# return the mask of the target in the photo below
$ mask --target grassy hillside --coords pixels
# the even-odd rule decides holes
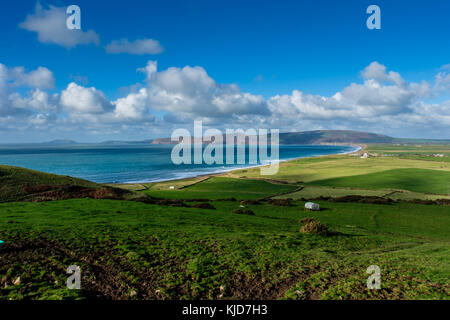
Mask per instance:
[[[295,202],[291,207],[279,207],[267,204],[246,206],[255,212],[255,216],[240,215],[232,212],[239,203],[226,201],[212,202],[216,210],[168,207],[116,200],[75,199],[49,202],[0,204],[0,238],[6,241],[0,268],[0,298],[83,298],[102,295],[118,299],[148,298],[153,299],[245,298],[294,299],[336,299],[373,298],[378,299],[449,298],[450,256],[448,230],[450,216],[447,207],[398,204],[390,206],[360,204],[319,202],[325,210],[313,215],[337,234],[329,237],[299,233],[301,219],[313,214],[303,211],[304,202]],[[72,264],[80,265],[82,271],[84,291],[72,291],[65,289],[65,269]],[[370,291],[365,288],[366,268],[373,264],[379,265],[382,271],[382,290]],[[13,280],[20,276],[22,284],[12,285]]]
[[[50,174],[23,168],[0,165],[0,202],[27,200],[46,200],[72,198],[87,197],[95,197],[99,198],[108,197],[117,197],[125,193],[116,189],[73,177]]]

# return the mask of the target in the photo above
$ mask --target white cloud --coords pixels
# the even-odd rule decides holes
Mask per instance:
[[[363,82],[352,83],[330,96],[316,95],[294,89],[290,94],[276,95],[266,99],[260,95],[244,92],[235,84],[219,84],[201,67],[173,67],[158,72],[156,61],[149,61],[145,67],[137,70],[146,74],[146,81],[130,86],[122,97],[110,101],[101,90],[94,87],[86,87],[72,82],[59,93],[51,93],[45,90],[51,87],[54,81],[51,71],[43,67],[27,73],[23,67],[9,68],[0,63],[0,130],[11,132],[33,130],[57,135],[63,132],[73,135],[77,132],[95,135],[101,133],[115,135],[125,135],[130,132],[139,133],[143,139],[149,137],[151,132],[156,132],[160,135],[168,135],[175,126],[188,126],[196,119],[203,120],[205,127],[210,126],[218,128],[277,128],[283,131],[297,131],[321,129],[349,129],[382,133],[397,136],[405,136],[450,138],[450,101],[445,101],[446,95],[438,95],[448,89],[448,75],[441,70],[432,82],[409,83],[397,73],[376,62],[372,63],[361,71]],[[19,85],[30,89],[24,94],[21,90],[16,91]],[[427,101],[432,98],[433,103]]]
[[[92,43],[98,45],[100,40],[98,34],[92,30],[84,31],[75,29],[69,30],[66,25],[67,16],[65,7],[57,7],[50,4],[46,10],[39,2],[36,5],[34,13],[27,16],[23,22],[19,24],[20,27],[26,30],[38,33],[38,40],[43,43],[47,43],[59,45],[67,48],[71,48],[80,45],[90,44]]]
[[[119,40],[115,40],[108,44],[105,48],[107,53],[116,54],[125,53],[137,55],[151,54],[154,55],[159,54],[163,52],[163,48],[157,40],[151,39],[140,39],[130,42],[126,39]]]
[[[136,93],[131,93],[125,97],[119,99],[114,102],[115,108],[114,113],[114,117],[119,120],[130,120],[141,121],[144,119],[153,118],[148,113],[148,106],[147,108],[148,98],[147,89],[143,88]]]
[[[435,130],[445,130],[450,135],[444,115],[449,111],[448,102],[440,104],[427,104],[421,99],[432,97],[431,85],[425,81],[418,83],[407,83],[397,72],[387,71],[386,67],[374,61],[362,71],[363,84],[353,83],[330,97],[309,94],[295,90],[289,95],[278,95],[270,98],[268,102],[272,115],[271,124],[278,123],[280,127],[288,128],[297,125],[298,130],[309,130],[315,127],[327,129],[355,129],[385,133],[396,135],[409,134],[415,130],[427,128]],[[441,74],[436,77],[434,87],[438,86],[442,88],[446,82],[446,78]]]
[[[435,84],[433,88],[437,93],[448,91],[450,91],[450,73],[448,73],[444,71],[442,71],[437,74],[435,78]]]
[[[262,96],[242,92],[238,86],[234,84],[218,84],[210,77],[202,67],[193,67],[187,66],[183,68],[176,68],[174,67],[158,72],[156,62],[150,61],[146,67],[138,70],[145,72],[147,76],[147,82],[149,90],[149,101],[150,105],[153,109],[167,111],[177,115],[168,118],[175,119],[181,115],[192,118],[199,117],[209,117],[228,118],[233,116],[246,114],[263,115],[267,115],[269,112],[266,102]]]
[[[46,92],[39,89],[35,89],[31,94],[31,96],[28,101],[28,104],[33,108],[40,112],[44,112],[48,113],[50,112],[54,113],[59,112],[59,95],[55,93],[56,94],[50,94]]]
[[[62,91],[61,96],[61,105],[69,111],[82,114],[95,114],[110,111],[113,107],[102,92],[93,87],[87,88],[80,86],[73,82],[71,82],[66,89]]]
[[[397,72],[391,71],[388,74],[386,71],[386,67],[378,62],[374,61],[367,66],[361,73],[364,79],[370,79],[381,83],[386,82],[392,82],[399,86],[405,85],[405,83],[401,76]]]
[[[49,94],[38,89],[49,89],[54,87],[54,81],[53,74],[49,69],[42,67],[28,73],[26,72],[24,67],[16,67],[11,69],[0,63],[0,114],[7,115],[21,115],[31,113],[31,108],[42,109],[45,102],[49,107]],[[31,97],[25,98],[13,90],[14,88],[21,86],[35,89],[34,90]]]
[[[50,89],[54,88],[55,78],[54,80],[53,74],[50,70],[44,67],[38,67],[38,69],[26,73],[24,67],[14,67],[10,72],[10,76],[13,81],[13,85],[18,86],[25,86],[35,88],[46,89]]]

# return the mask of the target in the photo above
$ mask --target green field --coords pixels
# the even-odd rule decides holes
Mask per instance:
[[[447,195],[450,190],[450,172],[437,170],[415,169],[393,169],[379,172],[361,175],[321,180],[310,182],[311,185],[316,185],[336,187],[346,187],[366,189],[376,190],[381,189],[397,189],[425,193],[443,194]]]
[[[264,180],[258,174],[258,169],[239,170],[225,175],[139,185],[120,185],[130,193],[114,192],[101,185],[61,176],[48,175],[17,168],[1,167],[0,175],[3,191],[0,206],[0,239],[5,241],[0,257],[0,299],[333,299],[448,299],[450,295],[450,211],[448,206],[436,204],[424,205],[405,201],[413,199],[437,199],[445,197],[450,168],[448,162],[382,157],[364,159],[343,155],[299,160],[283,163],[278,174]],[[374,204],[317,200],[322,210],[318,212],[304,211],[304,200],[325,197],[337,198],[349,195],[370,196],[403,200],[389,204]],[[44,186],[55,183],[58,188],[50,191],[54,197],[61,195],[59,187],[71,183],[90,192],[74,193],[79,199],[43,201]],[[69,265],[79,265],[82,273],[82,290],[68,290],[65,285],[67,277],[66,270]],[[377,264],[381,270],[381,290],[369,290],[366,286],[366,268]],[[311,234],[300,232],[305,217],[312,217],[329,228],[328,234]],[[252,211],[254,215],[234,213],[242,206]],[[270,197],[278,199],[293,198],[293,202],[269,202]],[[100,198],[111,194],[99,191],[111,191],[115,199]],[[261,200],[247,204],[241,200]],[[27,196],[26,189],[35,192]]]
[[[448,230],[450,215],[446,207],[403,204],[388,206],[353,204],[320,203],[325,210],[313,216],[341,234],[328,237],[301,234],[299,219],[312,215],[302,210],[303,202],[297,202],[291,207],[278,207],[267,205],[250,206],[256,216],[237,215],[231,212],[238,205],[234,202],[212,202],[217,210],[202,210],[191,208],[175,208],[113,200],[79,199],[38,203],[0,204],[0,237],[11,244],[3,252],[4,263],[0,267],[0,275],[10,281],[20,276],[22,284],[0,289],[1,297],[6,299],[35,298],[82,298],[100,294],[111,295],[119,299],[145,298],[168,299],[230,298],[308,299],[313,298],[390,298],[394,299],[427,298],[446,298],[449,292],[450,256]],[[65,289],[65,267],[77,263],[86,274],[85,291],[76,292]],[[383,273],[383,289],[373,292],[364,288],[365,270],[371,264],[379,265]],[[301,287],[301,294],[293,293]],[[106,272],[108,279],[101,278]]]
[[[294,184],[275,184],[261,180],[248,180],[233,178],[213,177],[200,183],[195,184],[187,188],[169,190],[170,184],[165,183],[165,188],[161,189],[159,185],[151,186],[145,192],[151,196],[172,199],[209,199],[213,200],[218,199],[234,198],[239,200],[244,199],[259,199],[273,194],[290,192],[295,190],[299,186]]]

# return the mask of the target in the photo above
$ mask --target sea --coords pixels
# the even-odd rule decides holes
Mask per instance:
[[[174,164],[171,159],[173,145],[129,144],[110,145],[98,144],[76,144],[72,145],[4,145],[0,146],[0,164],[27,168],[55,174],[71,176],[101,183],[141,183],[180,179],[215,173],[222,173],[236,169],[268,164],[258,159],[257,163],[249,163],[249,148],[245,148],[246,160],[243,164],[217,164],[209,165],[205,163],[199,164]],[[279,145],[279,160],[283,161],[300,158],[349,153],[359,149],[353,146],[306,145]],[[226,162],[226,154],[224,150],[224,162]],[[268,151],[270,157],[270,145]]]

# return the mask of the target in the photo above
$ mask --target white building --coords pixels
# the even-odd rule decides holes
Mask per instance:
[[[306,210],[315,211],[320,211],[320,205],[316,203],[311,202],[307,202],[306,204],[305,202],[305,208]]]

